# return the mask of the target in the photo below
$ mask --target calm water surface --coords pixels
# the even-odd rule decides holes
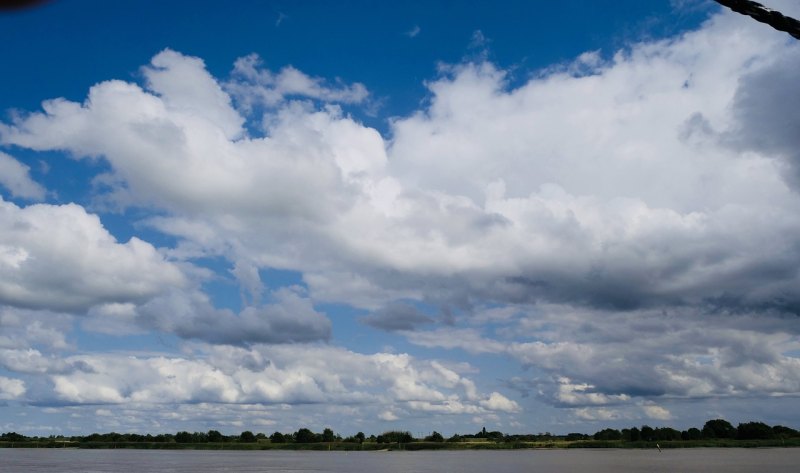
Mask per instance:
[[[268,472],[395,473],[437,473],[441,472],[466,473],[508,473],[531,472],[535,473],[578,472],[619,473],[629,472],[668,473],[734,473],[747,472],[772,473],[797,471],[800,464],[800,448],[780,449],[686,449],[658,451],[640,450],[526,450],[516,451],[374,452],[215,451],[92,450],[54,449],[0,449],[0,471],[14,473],[45,472],[74,473],[146,473]]]

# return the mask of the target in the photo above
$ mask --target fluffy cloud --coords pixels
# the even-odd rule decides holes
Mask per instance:
[[[660,420],[669,420],[673,418],[669,410],[657,405],[646,405],[642,407],[645,414],[650,418]]]
[[[408,333],[409,341],[428,347],[458,348],[473,353],[491,353],[509,356],[545,375],[528,379],[516,377],[507,384],[526,396],[533,392],[541,399],[553,405],[563,407],[607,406],[629,404],[646,399],[693,399],[772,395],[797,396],[800,392],[800,359],[793,355],[800,346],[797,329],[792,322],[796,316],[780,317],[769,314],[702,313],[695,310],[672,311],[586,312],[567,306],[542,306],[509,324],[504,339],[485,337],[476,329],[439,329],[435,331]],[[655,418],[669,414],[655,409],[645,409],[646,415]]]
[[[256,303],[239,313],[217,309],[197,289],[164,293],[163,286],[182,286],[180,273],[144,241],[116,242],[79,206],[3,206],[9,232],[0,237],[0,297],[5,304],[42,309],[104,312],[189,339],[234,345],[328,339],[331,323],[314,309],[313,302],[340,302],[373,311],[363,321],[386,330],[402,331],[414,344],[509,356],[543,375],[526,386],[553,405],[574,408],[584,419],[613,419],[619,413],[606,407],[648,399],[800,394],[795,321],[799,308],[800,204],[797,187],[796,43],[754,22],[726,13],[713,16],[702,28],[672,39],[639,43],[607,57],[595,51],[512,84],[508,72],[484,61],[443,67],[423,110],[392,120],[388,137],[351,119],[336,103],[359,103],[368,95],[362,86],[332,86],[289,67],[276,74],[262,69],[254,56],[239,60],[224,86],[205,70],[202,60],[165,50],[143,69],[145,85],[110,80],[93,86],[83,104],[60,99],[44,102],[42,110],[0,125],[1,142],[37,150],[66,150],[79,159],[104,159],[109,165],[103,197],[119,205],[158,209],[145,223],[180,240],[169,256],[179,259],[221,255],[234,266],[233,273]],[[93,369],[53,377],[59,399],[68,402],[222,402],[317,403],[359,399],[382,406],[376,410],[385,420],[410,412],[479,414],[488,410],[514,413],[519,406],[501,394],[478,395],[472,383],[456,372],[398,355],[359,355],[326,347],[276,347],[240,352],[253,369],[224,368],[204,358],[80,358]],[[267,267],[300,271],[309,293],[275,292],[261,305],[258,271]],[[55,230],[72,232],[57,241],[93,241],[83,253],[51,244],[52,232],[27,232],[11,218],[41,214],[56,220]],[[440,310],[441,320],[457,326],[420,331],[432,319],[399,301],[420,301]],[[93,279],[78,278],[72,269],[107,260]],[[261,136],[247,119],[259,107],[267,109]],[[640,411],[655,419],[671,413],[644,403]],[[125,385],[110,366],[119,363],[131,374]]]
[[[242,119],[219,84],[205,71],[201,60],[166,50],[145,67],[146,89],[116,80],[95,85],[83,105],[58,99],[44,103],[44,109],[0,128],[3,141],[36,149],[68,149],[77,156],[101,156],[111,164],[110,197],[123,204],[156,205],[169,214],[149,221],[155,228],[181,238],[183,255],[214,253],[261,268],[270,267],[302,271],[314,297],[376,308],[400,298],[425,299],[446,308],[466,308],[483,299],[511,302],[545,300],[627,309],[644,306],[698,304],[791,310],[800,303],[796,296],[798,251],[794,237],[800,229],[800,200],[782,180],[794,136],[791,125],[769,127],[771,149],[746,153],[731,149],[727,136],[735,134],[757,149],[758,139],[740,132],[757,101],[750,100],[747,90],[760,90],[759,77],[791,76],[791,62],[772,59],[796,55],[797,47],[770,31],[737,21],[732,15],[718,15],[702,29],[673,40],[638,44],[608,59],[579,57],[580,73],[572,66],[551,69],[513,89],[508,86],[505,72],[486,62],[446,67],[440,79],[430,83],[431,105],[415,114],[392,121],[391,141],[343,115],[339,108],[289,100],[277,101],[265,137],[242,137]],[[240,75],[281,83],[248,58],[237,65]],[[337,96],[318,92],[319,100],[337,100]],[[189,90],[174,84],[193,83]]]
[[[511,400],[497,392],[492,392],[487,400],[481,401],[482,406],[489,410],[507,412],[520,412],[520,406],[515,401]]]
[[[605,408],[581,408],[575,409],[574,413],[577,418],[590,421],[611,421],[619,418],[620,414],[616,410]]]
[[[466,64],[448,69],[445,77],[429,86],[433,95],[429,109],[395,122],[390,159],[391,173],[410,185],[466,196],[499,223],[476,232],[476,226],[446,231],[431,223],[445,242],[437,253],[416,253],[452,269],[438,254],[459,250],[460,264],[495,270],[494,279],[505,276],[505,288],[495,283],[484,296],[516,301],[522,298],[579,301],[596,306],[630,308],[645,304],[697,303],[710,300],[747,304],[782,304],[798,281],[785,256],[794,261],[797,198],[780,180],[782,163],[762,154],[743,154],[727,151],[719,136],[695,130],[686,138],[688,124],[702,111],[710,129],[733,127],[728,112],[743,88],[735,78],[773,70],[771,57],[793,54],[798,48],[767,32],[753,32],[724,16],[713,18],[705,29],[672,41],[639,45],[591,68],[591,73],[577,76],[556,70],[509,91],[504,72],[488,64]],[[782,265],[786,272],[763,287],[761,274]],[[741,32],[742,47],[729,45],[731,27]],[[778,129],[785,143],[795,139],[786,127]],[[765,219],[771,223],[756,228],[751,223]],[[475,244],[459,245],[458,235]],[[776,93],[794,94],[791,87]],[[452,215],[439,219],[453,224]]]
[[[15,399],[25,394],[26,390],[24,383],[20,380],[0,376],[0,400],[6,400]]]
[[[182,55],[171,50],[165,50],[153,57],[150,65],[142,68],[148,89],[159,95],[167,107],[190,122],[196,119],[210,124],[223,133],[226,138],[231,139],[241,136],[244,120],[232,107],[230,98],[221,88],[213,77],[206,72],[202,59]]]
[[[135,237],[121,244],[105,229],[97,216],[87,213],[82,207],[72,204],[59,206],[39,204],[22,208],[0,199],[0,303],[15,307],[70,312],[84,312],[94,305],[105,303],[143,302],[163,292],[165,287],[180,287],[186,284],[185,277],[179,268],[166,260],[152,245]]]
[[[359,103],[365,101],[369,94],[364,84],[357,83],[350,85],[337,84],[339,87],[328,87],[323,79],[311,77],[291,66],[286,66],[277,73],[261,68],[261,60],[255,53],[236,60],[232,75],[232,79],[225,84],[225,88],[237,101],[240,107],[247,111],[251,111],[256,106],[272,108],[293,97],[308,98],[328,102],[351,103]]]
[[[0,365],[6,369],[17,373],[38,374],[50,374],[57,373],[66,374],[71,373],[77,370],[84,370],[89,369],[86,364],[80,361],[66,361],[60,357],[43,355],[39,350],[31,349],[0,349]]]
[[[774,156],[784,161],[787,167],[786,176],[788,183],[795,189],[800,188],[800,155],[797,150],[800,143],[796,132],[800,127],[800,94],[793,92],[791,86],[800,73],[800,51],[796,49],[776,57],[767,65],[742,77],[733,102],[733,111],[735,122],[733,129],[725,138],[735,147]]]
[[[394,303],[361,319],[366,324],[383,330],[392,331],[414,330],[418,325],[429,324],[434,320],[427,316],[411,305],[400,303]]]
[[[205,294],[198,291],[172,291],[169,295],[154,299],[136,310],[135,318],[141,326],[149,327],[174,334],[182,338],[203,340],[208,342],[237,345],[257,343],[275,343],[308,342],[329,339],[331,334],[331,324],[328,318],[314,309],[311,301],[288,287],[275,291],[272,295],[273,303],[257,306],[250,306],[243,309],[238,315],[227,309],[216,309]]]
[[[477,391],[473,382],[454,369],[435,362],[419,360],[405,354],[384,354],[364,355],[338,348],[314,345],[274,346],[262,345],[248,349],[220,346],[204,348],[193,357],[90,355],[70,356],[68,362],[84,368],[67,374],[50,371],[53,387],[53,398],[57,403],[82,404],[156,404],[167,403],[296,404],[300,403],[358,405],[378,418],[386,420],[383,406],[396,405],[393,416],[400,412],[434,412],[442,414],[511,413],[520,411],[518,404],[497,392],[482,394]]]
[[[296,101],[288,104],[278,112],[269,137],[232,141],[242,120],[218,94],[219,86],[208,77],[199,60],[168,51],[156,56],[147,70],[149,92],[131,84],[111,80],[93,87],[84,105],[55,99],[44,104],[45,114],[32,114],[13,127],[2,126],[3,141],[37,149],[68,149],[80,157],[101,155],[110,161],[113,171],[102,180],[114,189],[108,197],[120,203],[155,205],[173,211],[169,218],[153,219],[151,223],[161,230],[185,238],[203,249],[259,265],[287,268],[310,267],[343,249],[328,237],[336,215],[352,206],[357,194],[355,185],[362,175],[381,168],[386,159],[383,142],[377,131],[362,127],[333,108],[315,111]],[[191,92],[174,93],[173,83],[197,82]]]
[[[0,151],[0,184],[8,189],[13,196],[18,197],[35,200],[42,200],[45,196],[45,190],[42,186],[31,179],[29,175],[30,168],[16,160],[11,156]]]
[[[30,347],[40,347],[46,350],[61,350],[70,348],[71,346],[67,339],[67,334],[72,330],[74,321],[72,316],[65,314],[0,306],[0,348],[17,349],[26,349]]]

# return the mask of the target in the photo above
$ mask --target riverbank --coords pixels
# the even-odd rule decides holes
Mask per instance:
[[[765,448],[800,447],[800,438],[753,440],[713,439],[682,441],[648,442],[644,441],[632,442],[587,440],[565,441],[560,440],[528,442],[523,441],[511,442],[432,442],[418,441],[406,443],[384,443],[366,442],[362,443],[338,442],[294,443],[255,442],[251,443],[228,442],[185,443],[169,442],[85,442],[54,440],[24,441],[12,442],[0,441],[0,448],[50,448],[95,449],[142,449],[165,450],[275,450],[344,451],[372,451],[471,450],[555,449],[589,448],[620,449],[653,449],[698,448]]]

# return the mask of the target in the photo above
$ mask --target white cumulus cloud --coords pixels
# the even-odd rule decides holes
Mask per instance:
[[[0,303],[16,307],[71,312],[82,312],[97,304],[113,302],[143,302],[163,292],[165,287],[180,287],[186,285],[186,278],[180,269],[169,261],[150,244],[135,237],[121,244],[105,229],[97,216],[86,212],[83,208],[75,204],[59,205],[40,204],[23,207],[0,200]]]
[[[392,354],[380,353],[365,355],[338,348],[314,345],[260,345],[248,349],[225,346],[203,346],[195,357],[159,356],[126,356],[99,354],[70,356],[67,361],[81,368],[68,373],[50,370],[53,387],[52,396],[60,402],[78,405],[89,404],[158,404],[203,402],[229,404],[330,404],[359,405],[385,420],[399,419],[402,412],[432,412],[440,414],[515,413],[520,411],[520,405],[498,392],[484,394],[477,392],[473,381],[463,375],[434,362],[417,359],[406,354]],[[398,409],[387,410],[380,406],[394,406]],[[443,370],[450,374],[442,377]]]
[[[369,95],[362,84],[331,83],[288,66],[276,73],[263,69],[254,55],[238,60],[228,81],[212,77],[201,59],[165,49],[143,68],[144,85],[115,80],[94,84],[82,104],[59,98],[43,102],[42,111],[21,115],[0,127],[1,143],[37,150],[65,150],[78,159],[102,159],[109,165],[102,197],[120,205],[157,211],[143,223],[178,240],[171,258],[223,257],[254,304],[238,313],[218,308],[153,246],[137,238],[117,243],[96,218],[77,205],[20,207],[0,201],[0,303],[17,308],[114,314],[117,320],[173,333],[181,337],[226,345],[251,368],[209,358],[85,356],[73,359],[93,368],[52,375],[58,401],[78,403],[169,402],[274,403],[372,402],[384,420],[405,412],[456,413],[517,412],[516,402],[498,393],[481,394],[464,374],[402,355],[364,355],[317,345],[260,347],[260,343],[327,341],[331,322],[313,307],[318,302],[338,302],[372,311],[364,323],[403,334],[414,344],[510,357],[544,375],[522,387],[586,420],[617,420],[620,412],[609,407],[648,399],[798,395],[797,318],[800,303],[800,196],[798,189],[796,60],[800,46],[768,28],[727,12],[714,15],[698,29],[670,39],[638,42],[615,53],[592,51],[512,83],[510,72],[484,60],[441,67],[440,76],[426,83],[431,96],[417,112],[392,119],[386,136],[348,116],[338,104],[363,103]],[[263,303],[259,269],[300,271],[308,292],[272,291]],[[654,419],[672,415],[660,402],[638,409]],[[29,352],[31,372],[47,364]],[[251,118],[259,107],[267,109],[262,121]],[[420,328],[442,322],[455,326]]]
[[[1,151],[0,152],[0,184],[9,190],[13,196],[34,200],[43,200],[46,194],[44,187],[32,180],[29,174],[30,168],[26,165],[18,161],[11,156]]]
[[[0,400],[9,400],[18,398],[25,394],[26,390],[24,382],[21,380],[0,376]]]

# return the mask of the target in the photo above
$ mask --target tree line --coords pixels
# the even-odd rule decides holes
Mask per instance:
[[[326,427],[320,434],[306,428],[301,428],[293,433],[274,432],[269,435],[246,430],[237,435],[225,435],[216,430],[201,432],[180,431],[174,434],[94,433],[84,436],[69,436],[30,437],[14,432],[0,433],[0,442],[59,442],[120,444],[124,443],[223,444],[243,444],[263,442],[277,444],[318,444],[322,443],[365,444],[410,444],[415,442],[438,443],[459,443],[482,442],[507,443],[560,441],[575,442],[584,441],[653,442],[686,441],[718,439],[735,440],[759,440],[800,438],[800,431],[780,425],[770,426],[762,422],[751,422],[741,423],[736,427],[724,419],[714,419],[706,422],[702,428],[692,428],[682,431],[669,427],[651,427],[646,425],[621,429],[605,428],[593,434],[573,433],[558,435],[548,433],[530,434],[505,434],[499,431],[488,431],[484,428],[475,434],[455,434],[448,438],[435,431],[426,437],[416,438],[408,431],[390,431],[377,435],[366,436],[362,431],[345,438]]]
[[[741,423],[736,427],[724,419],[714,419],[706,422],[701,430],[695,427],[680,431],[670,427],[654,428],[645,425],[640,428],[635,427],[620,430],[612,429],[604,429],[594,434],[591,439],[598,440],[645,441],[697,440],[724,439],[749,440],[791,438],[799,437],[800,433],[794,429],[780,425],[770,426],[762,422],[751,422]],[[569,434],[567,438],[577,439],[581,434]]]

